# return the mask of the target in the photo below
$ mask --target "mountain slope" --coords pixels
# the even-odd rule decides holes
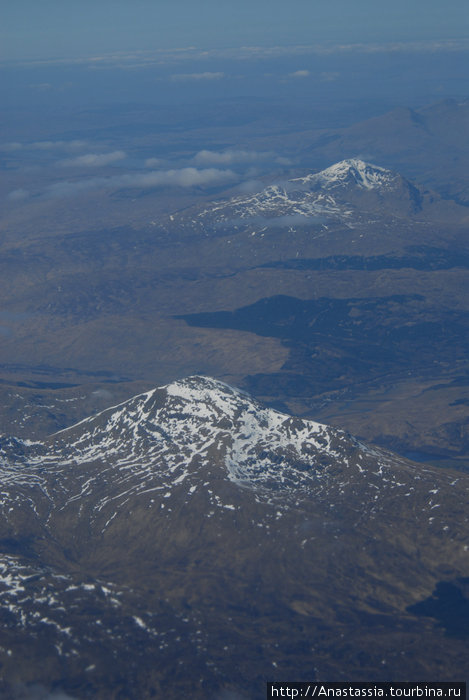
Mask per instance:
[[[315,186],[316,189],[334,189],[345,188],[351,186],[356,186],[363,189],[384,191],[395,189],[403,179],[399,175],[381,167],[367,163],[360,159],[355,158],[344,160],[334,164],[319,173],[311,174],[299,180],[302,182]]]
[[[341,431],[264,408],[245,394],[210,378],[190,377],[138,396],[39,442],[3,439],[0,611],[6,623],[0,650],[5,693],[13,693],[20,683],[53,684],[74,697],[110,698],[177,697],[182,691],[204,699],[233,691],[246,698],[264,697],[264,680],[291,677],[405,679],[445,677],[464,667],[464,641],[456,637],[441,650],[441,637],[450,630],[406,610],[426,599],[441,579],[456,587],[468,572],[467,477],[423,468],[383,451],[368,448]],[[424,653],[414,645],[425,628],[427,643]]]
[[[112,402],[175,377],[197,373],[220,377],[250,390],[261,400],[304,416],[318,416],[369,440],[408,453],[432,454],[438,459],[460,459],[468,453],[468,401],[464,362],[467,355],[467,234],[459,222],[468,210],[440,200],[391,171],[356,158],[339,162],[323,171],[272,184],[253,193],[232,192],[232,197],[152,218],[146,227],[83,231],[56,237],[22,240],[2,246],[0,282],[4,308],[0,315],[0,378],[11,387],[2,392],[4,425],[36,422],[36,435],[58,429],[104,405],[94,397],[102,390]],[[274,334],[264,332],[263,304],[269,314],[276,313],[279,298],[291,299],[290,310]],[[18,418],[16,388],[26,382],[30,390],[32,409]],[[215,315],[221,312],[250,316],[247,324],[232,326]],[[291,342],[290,326],[308,326],[307,333]],[[65,401],[55,401],[60,387],[70,387]],[[204,327],[196,321],[204,314]]]
[[[466,162],[469,156],[468,149],[469,137],[468,128],[469,100],[449,99],[417,110],[401,107],[341,130],[324,132],[319,139],[314,137],[310,148],[303,145],[299,157],[309,162],[313,156],[326,164],[342,158],[352,158],[359,154],[405,174],[448,198],[454,199],[466,205],[469,200]]]
[[[425,483],[434,490],[436,473],[420,470],[417,477],[405,462],[373,448],[365,447],[342,431],[311,421],[304,421],[261,406],[246,395],[221,382],[203,377],[192,377],[137,396],[56,434],[42,442],[10,440],[3,446],[4,461],[2,480],[19,488],[39,488],[52,503],[47,508],[63,508],[82,499],[93,501],[96,512],[100,512],[111,498],[118,503],[138,494],[182,487],[190,494],[200,479],[200,470],[209,466],[218,470],[221,478],[254,492],[257,498],[270,502],[280,489],[282,501],[288,501],[290,491],[298,499],[324,498],[333,501],[341,494],[358,490],[361,495],[413,488],[413,482],[418,476],[419,491],[423,493]],[[2,506],[6,520],[10,519],[11,500],[5,493]],[[96,503],[104,491],[104,501]]]
[[[245,221],[254,220],[254,223],[281,226],[315,223],[327,220],[358,223],[361,213],[375,211],[398,217],[411,215],[422,211],[424,205],[428,206],[436,196],[430,197],[416,186],[395,172],[356,158],[338,162],[322,171],[272,185],[251,195],[239,195],[203,210],[193,222],[211,223],[216,226],[241,225]]]

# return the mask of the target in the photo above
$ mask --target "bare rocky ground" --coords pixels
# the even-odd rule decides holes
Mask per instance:
[[[201,699],[231,693],[240,698],[264,698],[266,680],[301,679],[449,680],[467,676],[467,580],[468,568],[467,475],[411,463],[388,452],[365,446],[341,431],[266,409],[244,394],[208,378],[193,377],[138,396],[42,441],[2,440],[2,513],[0,583],[2,697],[15,698],[37,686],[75,698],[178,698],[182,692]]]
[[[371,441],[408,454],[422,455],[463,469],[467,451],[468,400],[466,371],[468,313],[467,280],[469,257],[464,240],[468,210],[391,173],[389,186],[372,189],[348,179],[327,187],[310,179],[283,181],[260,192],[206,203],[159,217],[146,225],[26,237],[2,244],[2,296],[0,365],[4,428],[44,435],[104,407],[104,398],[120,400],[142,389],[195,373],[218,377],[245,388],[265,402],[304,417],[323,419]],[[18,414],[19,397],[37,408]]]

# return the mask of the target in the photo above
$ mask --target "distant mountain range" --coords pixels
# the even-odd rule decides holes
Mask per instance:
[[[344,129],[326,130],[320,135],[303,134],[303,141],[297,155],[306,166],[315,158],[319,167],[344,158],[362,158],[398,171],[432,189],[449,199],[453,199],[465,205],[469,204],[469,183],[466,164],[469,158],[469,99],[448,99],[420,109],[398,107],[382,115],[365,120]],[[309,137],[310,145],[305,144]]]
[[[452,460],[464,469],[468,446],[469,402],[466,365],[468,341],[467,272],[469,265],[467,242],[467,207],[448,200],[383,165],[373,165],[362,158],[351,157],[317,172],[301,171],[266,183],[247,183],[248,191],[230,190],[222,197],[151,219],[146,225],[74,232],[7,238],[0,243],[0,290],[5,304],[0,312],[0,383],[2,424],[21,434],[42,436],[102,408],[106,397],[117,402],[143,389],[194,373],[214,376],[247,389],[260,400],[285,411],[330,422],[370,441],[423,459]],[[448,104],[440,109],[459,113],[464,107]]]
[[[188,160],[208,137],[214,148],[247,148],[241,154],[266,157],[257,168],[239,162],[233,169],[251,179],[229,189],[215,181],[213,189],[137,188],[133,177],[90,180],[111,189],[95,193],[87,188],[69,200],[49,198],[59,174],[54,160],[28,175],[13,151],[7,175],[17,184],[1,222],[0,259],[0,699],[15,700],[137,700],[190,697],[199,700],[261,700],[267,680],[419,681],[468,679],[469,535],[467,506],[469,479],[469,296],[468,208],[469,100],[447,100],[423,109],[400,108],[347,128],[287,125],[269,119],[260,101],[258,121],[246,123],[214,113],[212,125],[185,134],[185,120],[155,136],[155,113],[142,109],[80,117],[81,128],[120,149],[132,132],[139,157],[150,147],[176,145],[177,158]],[[237,151],[212,151],[222,161]]]
[[[407,218],[417,214],[426,219],[457,220],[466,215],[465,211],[446,203],[434,192],[427,191],[393,171],[355,158],[338,162],[322,171],[272,185],[250,195],[239,195],[227,200],[214,203],[200,211],[191,210],[177,217],[170,216],[171,224],[189,222],[196,230],[201,225],[223,230],[249,224],[260,228],[268,226],[284,227],[309,226],[322,223],[342,221],[353,226],[363,222],[368,223],[369,215]],[[367,219],[363,220],[364,215],[368,215]]]
[[[469,554],[467,499],[469,476],[420,466],[382,450],[370,448],[340,430],[263,407],[245,393],[207,377],[193,376],[139,395],[40,441],[5,437],[1,439],[0,611],[2,630],[0,653],[2,698],[14,697],[31,684],[72,697],[105,700],[159,697],[177,698],[186,693],[195,698],[263,698],[266,680],[307,679],[436,680],[467,675],[467,628],[459,623],[467,612],[466,580]],[[449,615],[445,594],[457,590],[459,603]]]

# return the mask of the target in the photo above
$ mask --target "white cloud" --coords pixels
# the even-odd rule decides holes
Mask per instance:
[[[77,140],[67,141],[60,140],[56,141],[39,141],[30,143],[14,142],[5,143],[0,145],[0,150],[7,151],[31,150],[40,151],[62,150],[71,151],[81,150],[87,147],[87,142],[82,140]]]
[[[23,148],[23,144],[19,142],[9,142],[1,145],[0,148],[3,151],[12,152],[20,150]]]
[[[217,183],[221,181],[226,182],[236,179],[236,175],[230,170],[222,170],[213,168],[199,169],[191,167],[170,170],[164,171],[154,171],[149,173],[136,176],[131,175],[127,176],[131,181],[134,176],[138,183],[134,186],[149,187],[157,185],[173,185],[187,187],[198,185],[213,184]]]
[[[99,154],[91,153],[60,161],[58,164],[63,167],[102,167],[126,158],[125,152],[121,151],[114,151],[109,153]]]
[[[44,82],[45,83],[40,83],[32,84],[28,87],[30,87],[37,90],[44,91],[52,90],[54,86],[50,83]]]
[[[59,182],[49,186],[42,195],[47,198],[61,198],[71,196],[93,189],[140,188],[152,188],[168,186],[189,187],[229,183],[234,181],[238,178],[233,171],[213,168],[201,169],[189,167],[162,171],[153,171],[146,173],[130,173],[106,177],[94,177],[76,181],[67,181]]]
[[[435,52],[467,52],[469,48],[469,40],[465,38],[453,39],[390,42],[376,43],[319,43],[302,45],[246,46],[204,49],[191,46],[170,49],[144,50],[128,52],[116,52],[98,56],[87,56],[76,58],[34,59],[17,62],[18,66],[81,65],[91,68],[139,68],[144,69],[152,65],[173,64],[185,62],[187,64],[198,60],[219,59],[238,60],[265,59],[289,56],[319,55],[352,52],[362,53],[411,51],[416,53]],[[0,61],[0,65],[6,65],[6,61]],[[190,76],[197,75],[206,75],[202,74],[185,74]]]
[[[311,71],[304,69],[300,70],[298,70],[289,74],[289,77],[294,78],[304,78],[309,77]]]
[[[21,188],[10,192],[7,196],[8,199],[12,201],[23,201],[29,198],[30,194],[31,193],[27,190]]]
[[[162,164],[162,160],[157,158],[151,157],[153,158],[147,158],[144,163],[145,167],[148,167],[153,168],[158,166]]]
[[[181,81],[194,80],[198,81],[203,80],[216,80],[221,79],[225,77],[225,73],[221,72],[204,72],[202,73],[187,73],[175,74],[171,75],[171,80],[176,81]]]
[[[227,165],[236,163],[253,162],[260,160],[260,155],[258,152],[252,151],[228,149],[224,151],[219,151],[201,150],[195,155],[194,160],[197,164],[204,165]]]

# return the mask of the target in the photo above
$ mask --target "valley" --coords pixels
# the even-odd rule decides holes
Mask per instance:
[[[1,340],[0,366],[7,422],[13,387],[38,388],[44,404],[52,406],[58,399],[57,419],[46,418],[40,435],[64,427],[93,409],[93,398],[103,391],[119,399],[156,384],[195,373],[211,375],[245,388],[264,402],[303,417],[324,419],[365,439],[404,453],[424,453],[463,469],[467,453],[467,246],[464,240],[468,209],[423,189],[390,171],[352,159],[313,175],[288,180],[253,195],[238,195],[165,215],[149,225],[76,233],[3,244]]]
[[[11,141],[0,146],[0,298],[0,697],[9,700],[138,700],[189,697],[199,700],[261,700],[268,680],[402,681],[461,680],[469,676],[467,653],[469,558],[469,383],[468,379],[469,281],[467,148],[468,100],[452,98],[405,108],[384,92],[396,81],[406,89],[411,80],[398,71],[381,76],[382,56],[351,58],[351,66],[377,61],[366,99],[331,69],[320,78],[291,65],[270,96],[237,98],[223,93],[224,72],[205,70],[214,59],[200,56],[200,73],[183,73],[183,48],[164,89],[174,92],[174,104],[127,102],[105,106],[106,80],[141,91],[141,67],[101,63],[53,70],[85,74],[83,92],[100,85],[105,96],[63,111],[43,110],[10,126]],[[267,58],[247,60],[259,84],[272,79]],[[290,84],[313,80],[318,94],[302,94]],[[148,70],[167,70],[162,56]],[[291,104],[279,94],[297,90]]]

